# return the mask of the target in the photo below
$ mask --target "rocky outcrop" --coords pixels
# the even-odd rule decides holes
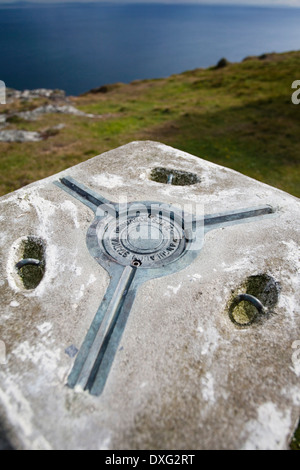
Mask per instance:
[[[60,130],[62,130],[65,126],[64,122],[57,125],[46,129],[45,129],[40,132],[32,132],[21,130],[10,130],[0,131],[0,142],[8,142],[12,143],[15,142],[19,143],[30,142],[37,142],[48,139],[48,138],[58,134]]]
[[[19,106],[13,106],[11,110],[6,111],[0,115],[0,142],[16,142],[20,143],[27,142],[39,142],[57,134],[61,129],[65,127],[65,123],[61,123],[56,126],[45,129],[39,132],[31,132],[24,130],[13,129],[3,130],[8,124],[19,124],[23,121],[34,121],[46,114],[59,114],[72,115],[87,118],[99,118],[103,117],[99,115],[88,114],[69,104],[64,91],[60,90],[41,89],[20,91],[16,90],[8,89],[7,94],[7,103],[12,103],[18,100],[22,100],[29,101],[25,108],[34,108],[24,111],[18,111]],[[32,101],[38,98],[42,98],[49,100],[48,103],[37,107],[32,106]]]
[[[115,83],[102,85],[102,86],[95,88],[92,89],[87,92],[81,94],[81,96],[84,96],[89,94],[108,93],[117,89],[123,86],[125,84],[121,82],[117,82]]]
[[[223,68],[229,65],[231,63],[225,58],[221,58],[218,63],[217,62],[216,69],[218,69]]]
[[[4,127],[5,127],[6,123],[7,116],[4,114],[0,114],[0,129]]]
[[[27,142],[36,142],[40,141],[44,138],[42,134],[38,132],[34,132],[19,130],[6,130],[4,131],[0,131],[0,142],[16,142],[20,143]]]
[[[40,116],[44,114],[50,114],[54,113],[63,114],[69,114],[78,116],[82,117],[86,117],[93,118],[98,116],[91,114],[87,114],[70,105],[66,105],[60,106],[50,104],[43,106],[39,107],[31,111],[20,112],[15,114],[19,118],[30,121],[35,120]]]
[[[66,95],[65,91],[61,90],[53,90],[41,88],[42,89],[26,90],[22,91],[11,89],[7,89],[7,103],[12,102],[18,99],[25,100],[30,100],[38,98],[45,98],[57,101],[58,100],[63,101],[61,100],[66,100]]]

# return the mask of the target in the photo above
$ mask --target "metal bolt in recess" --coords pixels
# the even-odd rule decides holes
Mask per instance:
[[[229,314],[231,321],[238,326],[243,328],[247,327],[251,325],[258,319],[258,315],[267,314],[266,310],[264,306],[258,298],[252,295],[245,293],[236,296],[233,300]],[[241,302],[246,302],[252,305],[254,308],[251,315],[247,320],[240,321],[234,314],[235,309],[238,307]]]
[[[206,215],[200,221],[191,215],[187,224],[182,213],[171,205],[166,210],[162,210],[159,204],[147,201],[139,204],[145,209],[129,214],[126,210],[122,212],[116,203],[109,201],[68,176],[55,183],[56,185],[80,201],[94,211],[95,218],[87,233],[87,246],[93,258],[110,273],[111,280],[104,297],[78,354],[68,380],[68,385],[72,388],[78,387],[95,395],[100,395],[104,387],[139,286],[150,279],[162,277],[185,268],[195,260],[201,250],[203,237],[209,230],[252,220],[258,220],[276,212],[271,206],[263,206],[216,214]],[[153,213],[153,204],[157,204],[160,209]],[[101,205],[100,216],[98,210]]]
[[[39,260],[31,258],[27,258],[20,261],[16,264],[16,268],[19,269],[24,268],[22,267],[30,265],[33,266],[41,266],[42,264],[43,263]]]
[[[259,299],[252,295],[248,294],[239,294],[238,296],[237,294],[236,301],[239,303],[243,301],[246,301],[252,304],[256,309],[259,313],[263,313],[265,309],[264,308],[263,304],[261,303]]]

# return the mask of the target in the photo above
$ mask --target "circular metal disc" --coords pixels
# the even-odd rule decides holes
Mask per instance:
[[[97,231],[98,243],[105,251],[110,256],[118,263],[124,266],[130,265],[142,268],[155,268],[164,266],[179,258],[185,250],[186,242],[184,231],[182,225],[182,220],[176,220],[176,218],[171,218],[168,212],[162,212],[152,215],[147,211],[130,216],[127,214],[121,214],[117,219],[110,217],[107,219],[105,224],[100,224]]]

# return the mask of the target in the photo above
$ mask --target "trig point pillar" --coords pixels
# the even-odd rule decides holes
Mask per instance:
[[[133,142],[0,198],[0,418],[8,442],[16,449],[130,449],[287,449],[300,417],[299,227],[300,204],[297,198],[226,168],[155,142]]]

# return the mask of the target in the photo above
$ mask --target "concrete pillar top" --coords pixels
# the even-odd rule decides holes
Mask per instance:
[[[238,173],[159,143],[146,141],[132,143],[103,154],[58,174],[0,198],[0,412],[10,440],[17,449],[286,449],[299,419],[300,409],[299,230],[300,203],[297,198]],[[144,202],[145,209],[136,210],[118,227],[113,226],[115,203],[128,204]],[[159,203],[159,210],[150,213],[150,204]],[[182,223],[183,212],[192,217]],[[193,233],[194,219],[201,221]],[[168,219],[169,207],[175,213]]]

